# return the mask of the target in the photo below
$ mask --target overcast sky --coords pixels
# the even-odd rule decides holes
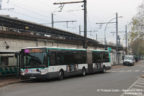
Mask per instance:
[[[57,28],[70,31],[78,34],[78,27],[80,24],[83,31],[83,13],[82,8],[83,10],[83,4],[75,4],[65,5],[63,8],[62,12],[57,12],[60,11],[59,5],[53,5],[54,2],[73,1],[81,1],[79,0],[3,0],[2,4],[2,8],[14,8],[14,10],[6,11],[8,10],[1,10],[1,14],[5,14],[10,15],[13,17],[18,17],[18,18],[30,21],[39,23],[44,24],[48,26],[51,26],[51,13],[54,13],[54,20],[56,21],[60,21],[73,20],[78,22],[73,23],[69,23],[68,30],[65,23],[56,23],[55,26]],[[125,25],[130,23],[133,16],[135,16],[138,10],[138,6],[142,3],[143,0],[87,0],[88,4],[88,31],[97,31],[98,39],[98,40],[102,42],[104,37],[104,34],[103,36],[105,25],[102,26],[96,25],[96,23],[101,22],[108,22],[110,19],[115,18],[115,13],[118,12],[119,16],[123,16],[123,18],[119,18],[119,31],[124,31],[124,27]],[[115,32],[115,24],[109,24],[107,27],[106,33],[107,39],[110,42],[114,42],[115,44],[115,33],[112,34],[111,32]],[[92,38],[96,38],[96,33],[92,32],[94,33],[88,33],[88,36]],[[121,36],[121,42],[124,42],[124,33],[120,33],[119,35]]]

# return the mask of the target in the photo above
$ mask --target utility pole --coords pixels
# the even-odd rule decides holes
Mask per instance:
[[[10,11],[15,9],[13,8],[2,8],[2,4],[3,0],[0,0],[0,10],[7,10]],[[9,0],[6,2],[9,3]]]
[[[60,5],[71,4],[80,3],[84,3],[84,35],[83,48],[87,49],[87,0],[82,0],[84,1],[76,1],[66,2],[54,3],[54,5]]]
[[[84,46],[83,47],[87,49],[87,0],[84,0]]]
[[[97,40],[97,32],[96,34],[96,42]]]
[[[2,0],[0,0],[0,10],[2,10]]]
[[[81,25],[79,25],[79,35],[81,35]]]
[[[119,49],[118,46],[119,48],[118,43],[118,13],[116,13],[116,56],[117,64],[119,64],[119,60],[118,49]]]
[[[52,28],[54,28],[54,14],[52,12],[51,16],[51,20]]]
[[[126,41],[125,39],[126,43],[125,41],[126,45],[126,55],[127,53],[128,44],[127,46],[128,42],[127,39],[128,41],[127,34],[127,24],[125,27],[125,37]]]

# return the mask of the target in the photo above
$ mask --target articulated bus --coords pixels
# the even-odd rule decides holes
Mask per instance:
[[[30,79],[47,78],[45,79],[54,78],[62,79],[65,77],[73,75],[79,75],[77,74],[84,76],[87,74],[98,72],[104,72],[111,67],[110,64],[110,56],[108,51],[106,50],[95,50],[77,49],[59,48],[36,47],[37,48],[26,48],[21,50],[20,53],[20,70],[21,78],[24,79]]]

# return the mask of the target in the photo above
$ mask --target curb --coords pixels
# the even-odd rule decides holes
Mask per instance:
[[[5,86],[17,83],[21,82],[21,80],[15,80],[17,81],[6,82],[2,84],[0,84],[0,88]]]

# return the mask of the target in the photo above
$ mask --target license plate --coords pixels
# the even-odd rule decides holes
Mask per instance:
[[[36,79],[36,77],[30,77],[30,79]]]

